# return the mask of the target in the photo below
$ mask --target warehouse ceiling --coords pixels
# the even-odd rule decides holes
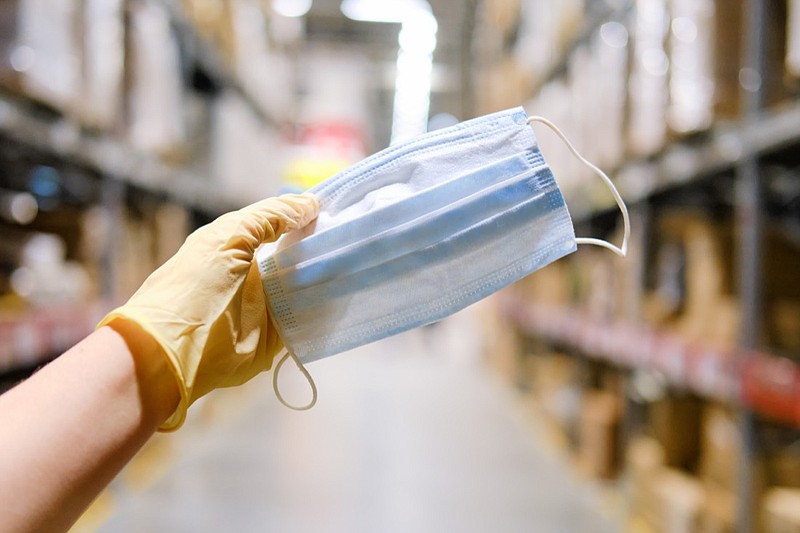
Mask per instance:
[[[461,119],[467,118],[471,113],[471,105],[468,74],[470,41],[474,22],[474,14],[479,0],[428,0],[438,24],[437,43],[433,56],[434,68],[430,112],[431,116],[441,113],[449,113]],[[314,0],[311,8],[305,17],[305,41],[310,45],[346,47],[376,63],[393,64],[397,57],[399,24],[394,24],[354,21],[344,16],[340,9],[341,0]],[[384,117],[379,127],[385,130],[387,117]],[[385,109],[386,99],[392,95],[381,95]]]

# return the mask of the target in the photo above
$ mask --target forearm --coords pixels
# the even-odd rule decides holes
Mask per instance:
[[[157,345],[133,326],[115,322],[114,327],[101,328],[23,383],[0,397],[0,447],[0,505],[4,510],[0,517],[0,531],[58,531],[67,529],[173,411],[179,399],[175,382]]]

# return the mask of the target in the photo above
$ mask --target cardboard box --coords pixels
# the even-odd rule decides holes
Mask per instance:
[[[499,305],[499,299],[496,294],[475,304],[482,308],[483,324],[483,350],[484,358],[491,371],[508,383],[514,384],[518,378],[518,362],[521,351],[519,336],[514,326],[510,324],[501,312]]]
[[[579,424],[579,436],[577,458],[578,467],[581,472],[590,477],[604,479],[612,478],[616,474],[619,460],[619,425],[621,414],[621,405],[618,397],[610,392],[595,390],[585,392]]]
[[[155,268],[153,257],[153,227],[146,216],[135,216],[128,213],[121,225],[117,230],[117,237],[112,248],[113,272],[112,296],[113,301],[124,301],[134,293]]]
[[[736,533],[736,528],[737,511],[736,494],[734,491],[720,488],[705,484],[704,487],[705,493],[703,507],[699,520],[698,533]]]
[[[642,434],[629,440],[625,454],[625,473],[630,513],[634,516],[640,517],[649,524],[657,523],[659,516],[659,506],[653,490],[653,482],[657,474],[664,468],[665,458],[665,452],[663,446],[654,438]]]
[[[590,95],[589,100],[595,102],[605,102],[600,106],[594,105],[594,119],[587,148],[596,145],[595,159],[591,159],[599,168],[614,169],[622,162],[625,151],[625,108],[627,101],[627,83],[629,60],[628,34],[618,26],[611,25],[601,30],[594,36],[592,46],[592,56],[594,60],[594,80],[588,83],[586,89]]]
[[[627,140],[629,151],[635,155],[651,155],[662,149],[667,139],[666,119],[668,100],[668,79],[669,59],[666,52],[666,29],[670,26],[665,0],[636,0],[637,16],[634,29],[633,60],[628,86],[629,96],[629,104]]]
[[[532,92],[532,83],[530,75],[518,65],[514,58],[504,58],[494,62],[492,66],[485,71],[484,76],[480,78],[478,87],[481,92],[480,98],[484,105],[486,111],[504,109],[518,105]]]
[[[124,56],[123,0],[85,0],[81,2],[62,2],[51,0],[7,0],[0,3],[0,82],[8,89],[25,95],[82,122],[86,126],[108,130],[117,127],[122,114],[122,88]]]
[[[685,225],[682,234],[686,258],[686,296],[685,315],[707,316],[721,296],[727,292],[727,283],[725,267],[725,257],[722,252],[721,245],[721,236],[712,221],[690,220]]]
[[[7,88],[19,90],[19,72],[14,66],[18,58],[15,59],[14,54],[17,47],[17,42],[16,37],[18,30],[18,22],[19,2],[15,1],[4,1],[0,3],[0,82]]]
[[[183,87],[177,38],[170,24],[169,14],[164,6],[152,0],[142,0],[129,6],[128,50],[127,77],[128,82],[127,93],[127,134],[129,143],[136,148],[172,160],[180,160],[185,149],[186,134],[182,111],[183,99]]]
[[[745,53],[742,36],[747,34],[748,17],[746,11],[746,3],[739,0],[715,0],[716,5],[715,18],[716,25],[715,60],[716,93],[715,110],[718,118],[728,120],[736,120],[743,110],[742,93],[742,86],[751,90],[763,90],[765,104],[769,107],[787,100],[791,95],[785,74],[785,67],[787,63],[787,9],[786,2],[767,2],[763,33],[766,44],[767,53],[764,58],[763,71],[759,77],[749,75],[742,68]]]
[[[786,299],[776,299],[769,310],[769,327],[770,331],[771,345],[779,349],[800,353],[800,300]]]
[[[536,304],[560,307],[568,305],[572,299],[573,291],[572,279],[569,262],[557,262],[548,265],[534,274],[521,279],[512,286],[512,290],[521,297]]]
[[[123,21],[124,0],[83,0],[82,23],[82,47],[83,53],[82,88],[79,106],[80,119],[88,127],[110,131],[121,125],[123,114],[123,83],[125,59],[125,39]]]
[[[252,201],[277,194],[283,184],[281,179],[285,160],[281,155],[286,145],[276,129],[267,125],[252,113],[252,108],[232,91],[226,90],[215,99],[211,119],[213,126],[212,131],[210,159],[210,172],[212,179],[218,187],[226,193],[226,197],[242,201]]]
[[[78,248],[77,257],[85,266],[94,284],[92,296],[94,300],[108,298],[112,289],[109,277],[110,273],[106,261],[114,242],[114,227],[112,210],[105,206],[96,206],[83,210],[79,217],[80,225],[80,238]]]
[[[598,135],[597,131],[599,115],[597,102],[601,99],[597,60],[589,46],[578,46],[567,58],[567,74],[566,78],[569,88],[568,96],[570,108],[570,115],[569,120],[571,128],[569,137],[574,145],[588,160],[598,161],[598,150],[600,142],[595,140]],[[585,184],[594,177],[592,171],[583,164],[583,168],[575,167],[571,171],[578,183]],[[605,132],[601,135],[611,135],[611,132]]]
[[[574,118],[575,113],[572,104],[569,80],[564,77],[557,77],[543,85],[538,93],[529,101],[525,103],[525,108],[531,113],[539,113],[546,109],[548,118],[562,130],[567,137],[577,143],[580,136],[580,132]],[[585,182],[578,177],[585,166],[579,161],[565,148],[562,140],[553,132],[545,127],[541,128],[535,127],[537,138],[547,161],[558,181],[561,190],[568,195],[570,191],[580,191],[584,194],[575,194],[575,201],[587,202]],[[576,148],[580,151],[584,147],[579,144],[575,144]]]
[[[535,354],[530,353],[523,355],[520,365],[522,372],[527,374],[525,381],[529,384],[536,399],[547,417],[561,428],[565,432],[569,432],[580,415],[582,403],[581,394],[581,385],[578,378],[578,365],[574,357],[558,353]]]
[[[676,211],[662,217],[658,224],[662,242],[659,250],[657,266],[658,276],[656,291],[649,299],[647,314],[654,320],[673,328],[684,338],[724,349],[732,349],[738,345],[741,321],[741,310],[738,298],[734,293],[735,279],[733,249],[734,240],[732,222],[711,220],[695,211]]]
[[[792,448],[783,448],[769,454],[764,457],[764,466],[766,483],[772,486],[800,489],[800,452]]]
[[[800,78],[800,0],[788,0],[787,29],[787,45],[785,62],[787,72],[796,78]]]
[[[770,489],[766,492],[763,498],[761,507],[763,528],[764,533],[796,533],[800,532],[800,489],[778,487]]]
[[[735,491],[737,485],[740,459],[741,455],[739,430],[736,416],[728,408],[717,405],[708,405],[703,409],[702,420],[700,460],[698,470],[699,476],[704,482],[728,491]]]
[[[669,49],[671,73],[669,81],[670,99],[668,117],[671,130],[679,134],[684,134],[706,130],[713,125],[714,79],[714,0],[669,0],[672,20],[669,38]]]
[[[791,352],[796,356],[800,356],[800,325],[797,313],[800,309],[800,285],[797,281],[796,273],[800,270],[800,249],[780,229],[773,227],[766,227],[762,254],[763,262],[763,304],[766,315],[764,328],[767,344],[776,349]]]
[[[81,93],[81,78],[80,13],[78,3],[49,0],[5,0],[0,8],[0,26],[2,24],[0,76],[5,87],[21,93],[66,114],[74,115]]]
[[[335,110],[350,121],[362,122],[360,117],[369,113],[363,109],[353,111],[353,107],[368,106],[364,101],[368,98],[358,91],[366,92],[369,82],[363,79],[364,62],[347,57],[348,71],[344,71],[333,62],[327,61],[321,65],[308,50],[303,52],[303,70],[313,74],[314,79],[337,79],[335,84],[325,83],[320,90],[308,86],[305,98],[297,99],[294,88],[298,85],[294,78],[300,74],[291,55],[279,44],[280,30],[276,23],[289,19],[267,19],[262,11],[266,6],[258,0],[233,0],[228,3],[231,20],[231,28],[224,31],[230,35],[229,42],[224,48],[230,48],[229,53],[235,53],[235,66],[232,71],[250,97],[276,121],[297,122],[301,112],[301,103],[317,101],[322,94],[336,101]],[[328,118],[317,113],[312,113],[319,121]],[[302,32],[299,25],[296,31]]]
[[[520,0],[488,0],[483,7],[485,15],[485,20],[494,27],[504,36],[509,36],[517,27],[519,23],[520,13]]]
[[[666,465],[691,470],[696,466],[699,457],[702,409],[702,401],[692,396],[681,396],[679,397],[668,397],[653,403],[650,407],[650,427],[653,435],[661,444],[664,448]]]
[[[174,255],[184,242],[191,230],[190,224],[191,220],[190,213],[185,207],[173,204],[165,204],[157,207],[154,213],[153,222],[155,235],[154,240],[154,260],[156,265],[161,265]]]
[[[623,282],[614,257],[599,250],[589,250],[578,259],[581,266],[582,280],[582,287],[586,289],[584,296],[586,313],[596,321],[605,321],[619,316],[623,303],[619,297],[623,291],[619,288]]]
[[[739,75],[743,57],[743,40],[741,36],[745,34],[744,25],[744,3],[740,0],[715,0],[714,31],[715,35],[714,50],[714,80],[715,85],[714,110],[717,119],[734,120],[738,118],[742,108]]]
[[[229,65],[233,65],[236,56],[235,43],[235,38],[233,30],[233,8],[231,0],[182,0],[182,9],[200,37],[209,45],[215,49],[222,60]]]
[[[797,273],[800,269],[800,248],[795,243],[793,239],[787,236],[781,228],[773,226],[767,226],[764,231],[763,252],[763,278],[765,303],[770,304],[781,299],[800,300],[800,283],[797,283]]]
[[[627,517],[624,531],[627,533],[657,533],[657,530],[647,518],[636,515],[631,515]]]
[[[66,113],[73,114],[80,98],[81,88],[81,63],[82,59],[78,29],[80,12],[76,2],[62,2],[47,0],[24,0],[20,6],[18,47],[17,51],[29,50],[34,60],[22,70],[22,87],[26,93]]]
[[[536,353],[526,354],[524,358],[528,360],[528,369],[530,373],[530,381],[534,392],[539,398],[544,398],[576,382],[577,378],[577,366],[575,358],[558,352]]]
[[[765,71],[763,80],[766,105],[770,107],[779,105],[784,102],[790,101],[797,96],[791,91],[790,77],[786,75],[785,62],[788,44],[787,1],[767,3],[766,17],[764,35],[767,40],[767,53],[765,59]]]
[[[653,490],[660,509],[657,522],[655,525],[658,532],[665,533],[693,533],[698,530],[705,501],[705,493],[702,483],[696,478],[679,470],[666,468],[657,473],[653,482]]]

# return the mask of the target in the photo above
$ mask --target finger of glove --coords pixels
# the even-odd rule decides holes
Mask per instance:
[[[273,198],[269,198],[248,206],[243,210],[251,212],[259,217],[262,223],[278,237],[286,231],[303,227],[317,217],[319,206],[317,199],[310,193],[304,194],[288,194]]]
[[[248,248],[252,253],[262,243],[275,241],[287,231],[303,227],[316,218],[319,208],[318,200],[312,195],[308,193],[304,194],[289,194],[260,201],[243,209],[244,221],[248,229],[247,234],[251,237]]]

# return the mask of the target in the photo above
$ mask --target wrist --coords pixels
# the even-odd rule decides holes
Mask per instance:
[[[169,418],[178,406],[180,396],[177,383],[169,364],[167,357],[160,345],[146,332],[133,321],[122,319],[115,319],[102,329],[108,329],[111,333],[120,337],[127,347],[133,360],[139,398],[141,404],[143,423],[152,424],[159,426]]]

